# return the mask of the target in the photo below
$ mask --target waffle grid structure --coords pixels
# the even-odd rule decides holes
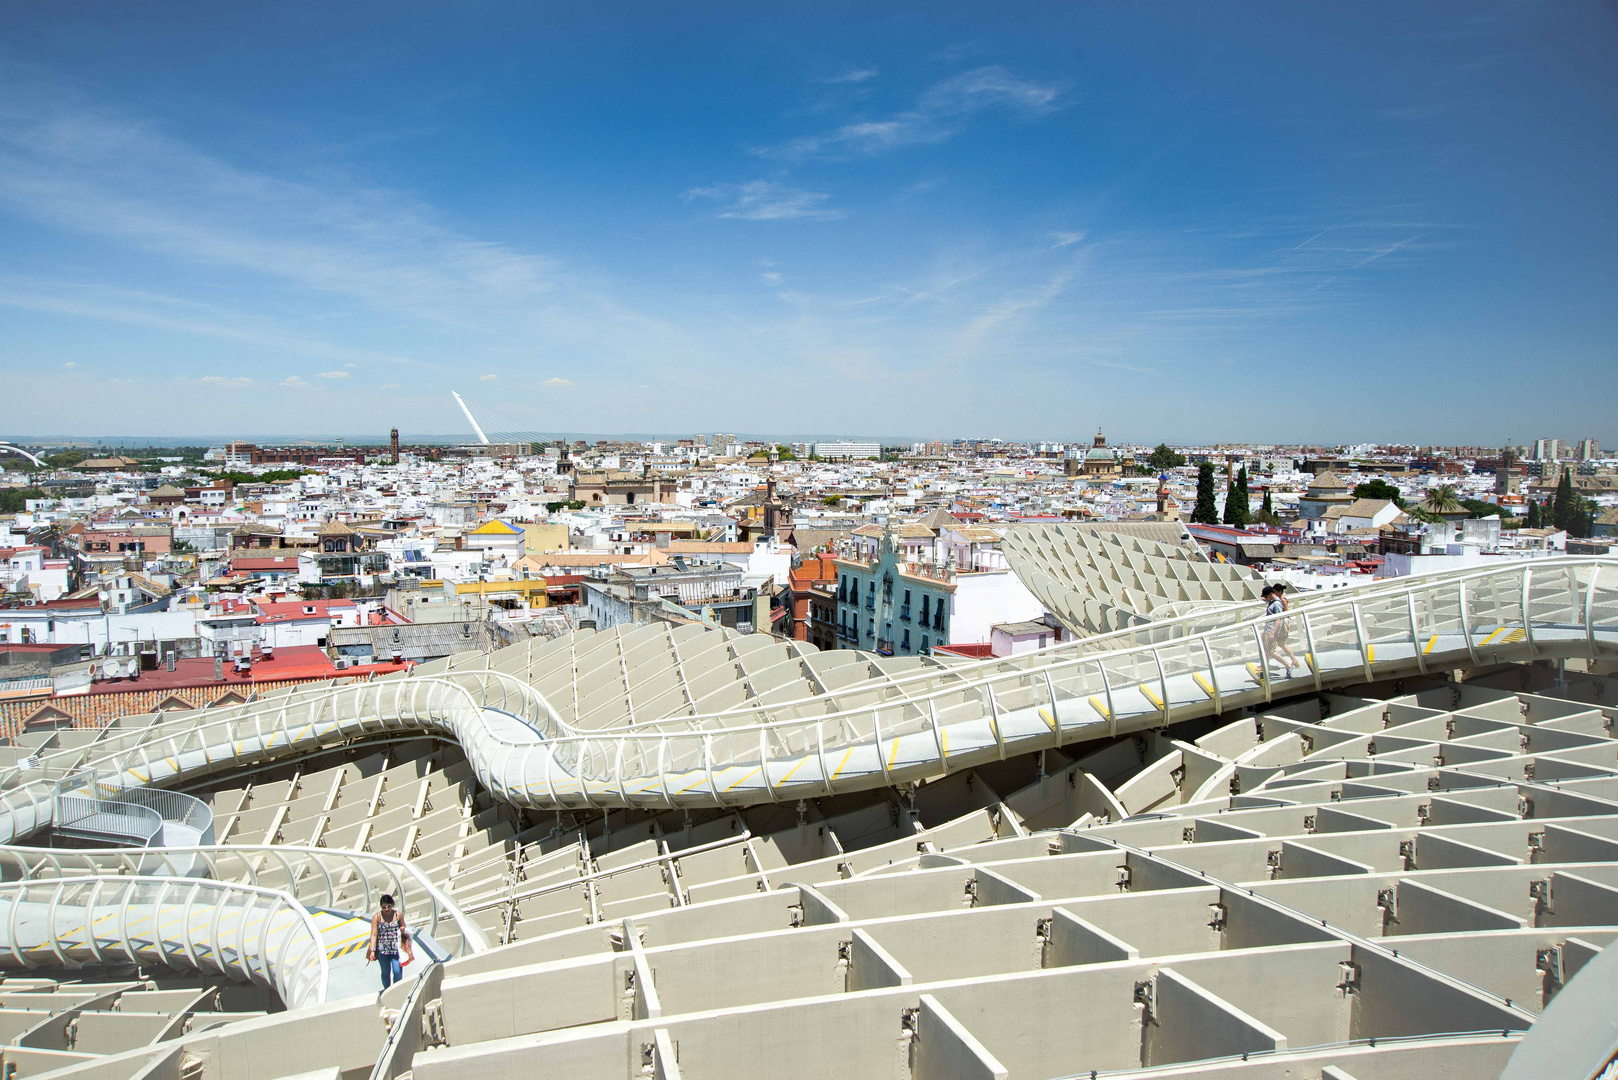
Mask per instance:
[[[1542,1009],[1618,928],[1618,748],[1610,731],[1618,688],[1600,677],[1553,682],[1564,660],[1604,663],[1618,645],[1618,566],[1595,559],[1552,559],[1401,582],[1303,604],[1287,616],[1303,664],[1283,672],[1255,604],[1229,602],[999,662],[899,661],[695,628],[645,627],[455,658],[361,685],[311,687],[197,715],[125,717],[96,732],[56,732],[0,777],[0,965],[45,993],[60,993],[0,1055],[16,1075],[285,1077],[319,1068],[357,1075],[739,1075],[828,1076],[1309,1075],[1495,1075]],[[189,792],[208,806],[213,845],[69,850],[53,832],[65,790],[130,792],[201,829]],[[212,1028],[205,1007],[177,1011],[162,1036],[114,1053],[78,1037],[82,995],[160,993],[176,985],[248,996],[265,1015]],[[421,936],[423,972],[378,1000],[363,961],[365,918],[380,891],[394,892]]]
[[[1077,634],[1099,634],[1205,608],[1258,601],[1262,585],[1260,577],[1247,567],[1211,561],[1191,544],[1174,544],[1083,525],[1033,525],[1006,529],[1002,546],[1009,563],[1042,604]]]

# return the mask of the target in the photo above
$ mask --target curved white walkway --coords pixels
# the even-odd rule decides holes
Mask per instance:
[[[130,732],[84,766],[128,785],[164,785],[382,734],[431,731],[460,742],[480,782],[500,799],[531,808],[727,806],[798,799],[922,780],[988,760],[1213,714],[1281,696],[1464,666],[1547,657],[1594,657],[1618,650],[1618,560],[1562,558],[1406,580],[1303,604],[1284,618],[1301,665],[1287,678],[1265,672],[1267,620],[1244,605],[1180,618],[1011,658],[852,684],[809,698],[592,731],[574,730],[526,681],[491,670],[393,678],[282,697]],[[289,1004],[324,996],[327,958],[310,910],[338,897],[328,866],[304,851],[305,868],[288,868],[283,891],[194,879],[79,877],[0,887],[0,956],[22,964],[132,958],[230,972],[274,984]],[[53,822],[55,781],[39,777],[0,794],[0,840],[19,840]],[[10,851],[7,859],[62,874],[81,853]],[[139,859],[138,873],[157,852],[84,854],[76,872],[110,873],[117,860]],[[164,864],[171,874],[185,857],[221,858],[239,848],[173,849]],[[454,917],[461,943],[474,951],[486,942]],[[262,855],[266,865],[291,849],[271,848]]]

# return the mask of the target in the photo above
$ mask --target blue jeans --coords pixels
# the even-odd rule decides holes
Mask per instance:
[[[402,979],[402,969],[399,954],[378,954],[377,959],[381,969],[381,979],[383,990],[387,989],[391,984]]]

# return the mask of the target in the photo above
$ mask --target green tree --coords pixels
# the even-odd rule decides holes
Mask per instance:
[[[1467,510],[1470,517],[1481,518],[1500,515],[1504,521],[1504,514],[1501,508],[1491,503],[1481,500],[1466,498],[1460,500],[1462,506]]]
[[[1199,464],[1196,502],[1191,517],[1192,522],[1207,524],[1217,524],[1219,520],[1215,499],[1214,482],[1214,465],[1206,461]]]
[[[1527,509],[1526,522],[1525,528],[1535,529],[1542,528],[1542,514],[1540,505],[1537,501],[1529,500]]]
[[[1246,469],[1242,467],[1236,477],[1227,487],[1226,500],[1222,523],[1243,529],[1249,523],[1251,515],[1249,487]]]
[[[42,489],[35,487],[9,488],[0,490],[0,513],[11,514],[22,513],[25,509],[25,502],[29,499],[41,499],[47,497],[47,493]]]
[[[1405,504],[1400,490],[1397,486],[1382,480],[1371,480],[1356,486],[1351,494],[1357,499],[1389,500],[1402,510]]]
[[[1186,462],[1185,456],[1175,451],[1165,443],[1160,443],[1147,458],[1147,465],[1155,472],[1163,472],[1169,469],[1183,466]]]
[[[1421,505],[1427,512],[1440,518],[1445,515],[1459,513],[1465,510],[1454,487],[1449,485],[1442,485],[1429,491]]]
[[[1581,539],[1588,538],[1592,535],[1595,518],[1599,515],[1600,508],[1594,501],[1574,495],[1574,510],[1571,516],[1568,532],[1570,537]]]
[[[1579,508],[1576,495],[1572,486],[1571,471],[1564,471],[1558,484],[1552,501],[1551,510],[1552,523],[1556,529],[1571,531]]]

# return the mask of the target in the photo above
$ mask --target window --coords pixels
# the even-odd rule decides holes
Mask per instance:
[[[929,649],[929,638],[927,635],[923,634],[920,639],[920,653],[926,653]]]
[[[857,605],[859,602],[859,587],[857,579],[851,579],[849,583],[849,594],[848,599],[851,604]]]
[[[906,651],[909,651],[910,647],[910,632],[909,628],[905,628],[903,632],[901,648]]]
[[[838,598],[839,602],[846,602],[847,598],[848,580],[846,576],[840,576],[839,581],[839,585]]]
[[[928,622],[930,618],[930,606],[931,598],[929,594],[924,594],[922,599],[920,617],[920,621],[924,624]]]
[[[870,636],[874,637],[875,633],[875,628],[874,617],[868,619],[867,636]]]
[[[935,615],[933,625],[935,630],[941,631],[945,629],[945,604],[941,597],[939,602],[935,608]]]

